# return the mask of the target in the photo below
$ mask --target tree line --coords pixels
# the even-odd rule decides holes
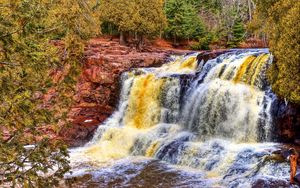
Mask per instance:
[[[254,7],[254,3],[250,0],[164,0],[134,0],[130,1],[114,0],[101,0],[99,7],[102,24],[101,28],[104,34],[119,34],[121,43],[126,44],[126,38],[130,35],[136,38],[139,45],[142,43],[143,36],[164,38],[173,41],[174,46],[183,40],[191,40],[197,42],[191,48],[200,50],[203,49],[209,49],[209,44],[219,41],[224,41],[222,48],[238,46],[241,41],[247,38],[245,23],[251,19]]]
[[[74,93],[74,87],[82,65],[83,51],[87,39],[105,34],[119,35],[121,44],[125,44],[129,38],[134,40],[137,48],[141,48],[145,38],[164,38],[170,40],[176,45],[182,40],[193,41],[192,49],[208,49],[212,43],[221,43],[223,47],[236,47],[245,39],[252,36],[268,38],[270,49],[275,56],[275,61],[269,71],[269,80],[278,96],[294,103],[300,103],[299,44],[299,35],[300,27],[299,23],[300,1],[296,0],[151,0],[6,0],[0,0],[0,169],[0,185],[31,187],[55,186],[69,169],[66,146],[60,143],[49,142],[41,129],[45,125],[56,125],[67,119],[67,111],[61,111],[72,104],[71,97]],[[52,108],[45,107],[41,96],[45,95],[50,88],[55,88],[57,95],[51,102]],[[63,78],[54,81],[51,75],[55,71],[62,72]],[[52,44],[57,38],[60,42],[58,46]],[[23,147],[28,144],[34,144],[33,148]]]

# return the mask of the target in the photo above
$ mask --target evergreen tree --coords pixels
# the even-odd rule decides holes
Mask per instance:
[[[269,79],[271,82],[273,91],[282,98],[285,98],[289,101],[300,104],[300,58],[299,54],[300,50],[300,37],[299,33],[300,29],[299,15],[300,9],[300,1],[296,0],[257,0],[256,20],[252,20],[260,25],[268,35],[270,49],[275,57],[275,61],[269,70]]]
[[[228,45],[231,48],[237,47],[240,43],[241,42],[242,42],[245,37],[245,31],[246,33],[245,28],[243,23],[239,18],[234,24],[232,30],[232,38],[229,40]]]
[[[50,142],[46,135],[42,135],[41,127],[50,124],[57,124],[58,120],[64,120],[67,112],[61,110],[71,105],[70,98],[73,92],[73,87],[79,71],[83,47],[82,39],[85,39],[95,33],[94,26],[97,22],[93,10],[96,1],[78,0],[14,0],[1,0],[0,9],[0,155],[0,183],[15,187],[50,187],[59,183],[60,179],[69,169],[66,147],[58,143]],[[42,97],[50,88],[56,88],[58,95],[53,109],[45,108]],[[64,76],[61,80],[53,82],[49,72],[64,70]],[[63,45],[59,48],[51,44],[51,39],[62,38]],[[28,144],[33,144],[33,147],[24,147]]]
[[[177,43],[178,38],[179,39],[194,39],[202,35],[204,30],[204,27],[197,13],[198,13],[195,5],[192,3],[188,1],[174,0],[167,0],[166,3],[165,8],[165,12],[167,16],[168,24],[168,26],[166,30],[167,35],[172,37],[174,39],[174,43]]]

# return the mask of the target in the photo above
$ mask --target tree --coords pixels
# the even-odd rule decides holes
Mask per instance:
[[[239,19],[240,20],[236,20],[233,26],[232,31],[232,37],[229,41],[228,43],[229,47],[233,48],[238,46],[240,43],[245,37],[245,31],[246,33],[243,22]]]
[[[165,12],[167,16],[168,26],[166,30],[167,35],[171,36],[174,40],[175,45],[176,44],[178,39],[195,39],[203,35],[204,29],[204,27],[201,20],[199,16],[195,5],[193,2],[177,0],[167,0],[166,3],[165,8]]]
[[[248,21],[252,19],[252,13],[255,6],[253,0],[189,0],[197,2],[199,9],[199,14],[202,18],[202,19],[210,34],[223,43],[225,48],[227,43],[232,43],[232,40],[236,40],[236,36],[234,36],[235,30],[237,26],[242,29],[241,25],[245,25]],[[244,36],[244,40],[249,35],[245,31]]]
[[[267,35],[268,36],[270,49],[275,56],[275,60],[269,70],[268,76],[273,90],[279,97],[284,98],[291,102],[300,104],[300,64],[300,58],[299,54],[300,48],[300,34],[299,36],[300,28],[299,16],[300,8],[300,1],[296,0],[261,0],[256,2],[257,7],[255,19],[252,22],[261,23],[260,26]]]
[[[166,19],[165,15],[163,11],[163,5],[164,5],[162,0],[135,0],[137,13],[135,14],[134,15],[132,19],[135,24],[131,31],[133,31],[137,33],[138,39],[137,44],[137,48],[140,49],[143,44],[143,36],[156,36],[165,28],[166,24]]]
[[[66,111],[59,111],[64,105],[71,105],[70,98],[76,78],[79,72],[83,49],[83,40],[96,33],[93,24],[97,24],[93,10],[96,1],[88,0],[54,0],[50,1],[44,0],[1,0],[0,7],[0,155],[0,183],[11,186],[34,187],[46,187],[57,185],[60,179],[70,169],[67,158],[68,154],[65,146],[57,142],[50,142],[40,129],[43,125],[56,124],[58,120],[66,118]],[[42,97],[49,89],[54,87],[57,91],[58,95],[54,102],[56,107],[49,109],[45,108]],[[64,76],[61,80],[54,82],[49,73],[55,70],[64,70]],[[63,41],[59,48],[52,44],[51,39],[58,39]],[[27,148],[28,144],[34,144]]]
[[[133,24],[131,17],[134,13],[135,12],[134,7],[133,1],[113,0],[102,0],[100,6],[100,11],[99,9],[101,19],[104,23],[107,22],[112,24],[115,25],[120,33],[120,44],[124,45],[126,44],[126,40],[124,34],[124,32],[129,31]]]
[[[159,0],[133,0],[129,1],[117,0],[102,0],[100,6],[101,20],[111,23],[117,27],[120,33],[120,44],[126,44],[126,40],[124,34],[129,32],[133,33],[137,33],[139,37],[138,44],[137,42],[139,48],[142,43],[143,36],[152,36],[158,34],[165,26],[165,17],[163,11],[163,1]]]

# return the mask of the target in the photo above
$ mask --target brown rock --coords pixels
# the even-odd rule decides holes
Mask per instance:
[[[84,75],[87,80],[93,83],[106,84],[113,84],[114,82],[114,75],[110,74],[112,73],[104,72],[102,67],[93,66],[88,69],[84,71]]]
[[[271,188],[286,187],[290,187],[290,183],[287,181],[278,179],[266,178],[259,178],[255,180],[254,181],[251,187],[254,188]]]
[[[272,109],[273,123],[273,132],[274,138],[272,138],[276,141],[289,143],[293,143],[298,139],[300,139],[300,105],[289,103],[287,105],[285,101],[280,99],[276,99],[273,103],[271,109]]]

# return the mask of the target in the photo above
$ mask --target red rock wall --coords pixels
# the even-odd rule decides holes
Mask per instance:
[[[69,115],[72,120],[72,126],[64,129],[60,132],[60,136],[68,143],[72,146],[78,146],[88,141],[92,136],[99,124],[106,120],[112,113],[114,111],[118,101],[119,95],[119,78],[122,73],[136,67],[145,67],[161,65],[172,52],[163,50],[149,48],[139,52],[131,48],[119,45],[117,41],[108,41],[104,39],[92,39],[85,50],[85,59],[83,69],[76,87],[75,105],[70,111]]]

